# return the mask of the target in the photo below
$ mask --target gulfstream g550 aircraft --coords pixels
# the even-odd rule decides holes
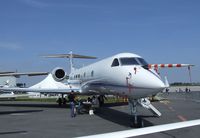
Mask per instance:
[[[71,71],[67,76],[63,68],[57,68],[53,70],[53,72],[48,75],[46,79],[39,83],[31,87],[27,88],[1,88],[0,90],[9,91],[18,91],[35,92],[56,93],[67,94],[72,91],[76,92],[78,94],[86,94],[97,95],[108,94],[122,96],[127,96],[129,103],[131,107],[131,112],[134,117],[134,124],[139,124],[137,117],[137,112],[136,107],[138,103],[152,111],[157,115],[160,116],[161,114],[156,108],[152,106],[150,102],[146,97],[152,96],[159,92],[163,91],[166,87],[170,87],[166,79],[165,83],[163,82],[158,74],[154,69],[150,68],[148,63],[140,56],[135,54],[129,53],[121,53],[107,58],[87,66],[77,69],[74,68],[73,63],[73,58],[79,58],[94,59],[95,57],[79,55],[74,54],[70,53],[71,54],[54,55],[44,56],[50,58],[69,58],[70,60]],[[191,66],[188,64],[182,64],[174,65],[174,64],[169,67]],[[67,85],[59,81],[61,81],[67,77]]]

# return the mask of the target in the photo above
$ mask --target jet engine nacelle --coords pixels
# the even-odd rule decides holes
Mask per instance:
[[[53,68],[52,75],[55,81],[59,81],[59,82],[64,80],[66,76],[66,74],[63,68],[58,67],[54,69]]]

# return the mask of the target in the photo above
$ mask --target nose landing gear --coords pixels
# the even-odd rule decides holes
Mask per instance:
[[[137,127],[135,128],[144,127],[144,122],[142,118],[143,117],[138,116],[137,113],[137,105],[139,104],[143,107],[149,110],[156,116],[160,117],[162,115],[151,103],[147,98],[142,98],[137,100],[129,98],[129,104],[131,112],[132,117],[131,120],[131,127]]]
[[[142,118],[137,115],[137,107],[138,101],[133,99],[129,99],[129,104],[131,112],[132,118],[131,117],[131,122],[130,126],[135,128],[139,128],[144,127],[144,124]]]

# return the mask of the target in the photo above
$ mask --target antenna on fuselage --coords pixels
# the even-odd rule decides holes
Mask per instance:
[[[55,54],[43,56],[43,57],[48,58],[69,58],[70,64],[70,70],[71,72],[75,70],[73,62],[73,58],[88,59],[95,59],[98,57],[89,56],[74,54],[73,55],[72,51],[68,54]]]

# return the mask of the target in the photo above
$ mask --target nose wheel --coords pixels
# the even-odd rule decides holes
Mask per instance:
[[[144,125],[143,121],[141,117],[137,115],[137,107],[138,101],[133,99],[129,99],[129,104],[132,118],[131,116],[131,122],[130,126],[135,128],[139,128],[144,127]]]

